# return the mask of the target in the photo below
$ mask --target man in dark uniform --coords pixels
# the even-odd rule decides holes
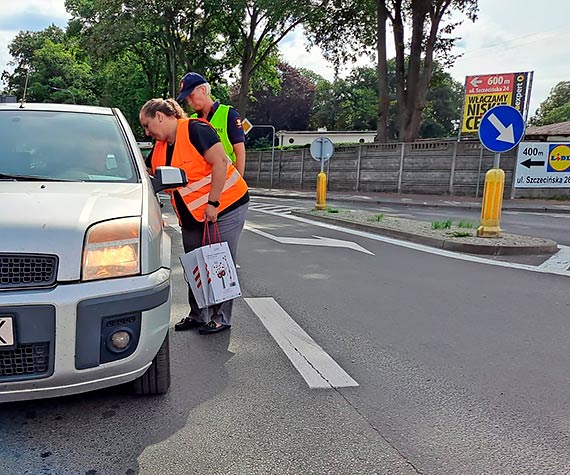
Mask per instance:
[[[243,177],[245,169],[245,138],[239,113],[233,107],[222,104],[212,99],[210,86],[204,77],[197,73],[189,72],[182,79],[180,86],[180,92],[177,98],[178,101],[185,101],[195,112],[194,117],[203,118],[209,121],[219,135],[227,155]]]

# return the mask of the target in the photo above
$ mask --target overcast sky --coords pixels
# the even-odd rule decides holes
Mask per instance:
[[[570,48],[570,29],[567,25],[570,17],[570,0],[559,0],[479,0],[479,19],[474,23],[466,21],[455,31],[461,38],[457,43],[456,53],[464,53],[449,72],[457,80],[463,83],[466,75],[534,71],[530,110],[530,116],[547,97],[551,89],[560,81],[570,81],[570,62],[568,52]],[[7,68],[7,62],[11,60],[6,47],[18,32],[24,30],[41,30],[53,23],[65,29],[68,16],[64,6],[64,0],[21,0],[8,2],[3,0],[1,5],[0,26],[0,72]],[[307,52],[302,29],[297,29],[282,42],[281,49],[284,59],[292,65],[312,69],[330,80],[333,76],[333,69],[322,57],[319,50],[315,48]],[[361,64],[370,64],[366,59]]]

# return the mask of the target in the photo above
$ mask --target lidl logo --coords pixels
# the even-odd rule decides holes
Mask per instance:
[[[547,169],[548,172],[570,172],[570,144],[561,144],[559,145],[553,145],[549,147],[549,153]]]

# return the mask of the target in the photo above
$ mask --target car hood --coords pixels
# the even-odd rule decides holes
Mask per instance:
[[[86,231],[91,224],[115,218],[142,215],[142,184],[46,182],[1,182],[0,187],[1,204],[0,209],[0,253],[31,253],[56,254],[59,258],[58,281],[67,280],[78,280],[80,276],[83,244]]]

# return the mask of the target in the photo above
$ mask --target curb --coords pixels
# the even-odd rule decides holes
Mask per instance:
[[[410,233],[405,231],[401,231],[333,217],[315,215],[307,212],[292,210],[291,214],[297,216],[312,219],[316,221],[325,222],[341,225],[348,228],[359,230],[429,246],[450,251],[467,253],[471,254],[500,256],[509,255],[521,255],[554,254],[559,250],[556,242],[551,240],[545,240],[545,245],[518,246],[495,244],[480,244],[462,243],[446,239],[437,238]]]

